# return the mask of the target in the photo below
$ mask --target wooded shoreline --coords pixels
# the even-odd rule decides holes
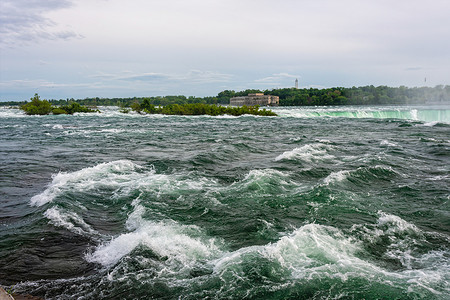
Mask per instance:
[[[96,97],[80,99],[52,99],[48,100],[50,104],[62,106],[75,102],[81,105],[94,106],[112,106],[129,107],[134,103],[141,103],[145,100],[149,103],[156,106],[164,106],[172,104],[191,104],[195,103],[228,105],[231,97],[245,96],[251,93],[262,93],[280,97],[280,106],[313,106],[346,105],[388,105],[431,104],[446,104],[450,103],[450,85],[441,85],[434,87],[417,87],[411,88],[402,86],[398,87],[376,86],[368,86],[347,88],[341,87],[321,89],[315,88],[301,89],[287,88],[267,90],[249,89],[242,91],[236,92],[232,90],[226,90],[221,92],[216,96],[199,97],[179,95],[147,97],[109,98],[104,98]],[[24,105],[27,101],[6,101],[0,102],[0,106]]]

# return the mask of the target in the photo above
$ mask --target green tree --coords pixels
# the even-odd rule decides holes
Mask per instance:
[[[52,112],[52,107],[50,103],[46,100],[40,100],[40,96],[36,93],[33,98],[30,98],[31,102],[25,104],[21,106],[21,109],[28,115],[46,115]]]

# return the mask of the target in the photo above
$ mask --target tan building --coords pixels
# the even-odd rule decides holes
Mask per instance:
[[[279,104],[279,96],[265,95],[262,93],[255,93],[253,94],[248,94],[248,96],[234,97],[230,99],[230,105],[237,106],[241,106],[245,105],[250,106],[254,105],[267,106],[278,106]]]

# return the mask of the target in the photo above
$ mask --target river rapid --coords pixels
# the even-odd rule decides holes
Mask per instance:
[[[432,107],[355,107],[273,108],[279,117],[233,116],[176,116],[121,114],[116,108],[101,107],[102,113],[49,116],[27,116],[15,109],[0,108],[0,285],[8,289],[49,299],[450,299],[450,106]]]

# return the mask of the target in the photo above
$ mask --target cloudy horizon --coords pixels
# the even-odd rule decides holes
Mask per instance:
[[[293,87],[297,77],[300,87],[345,87],[371,85],[406,86],[432,86],[449,84],[450,56],[450,2],[442,0],[422,1],[412,0],[408,1],[306,0],[300,1],[238,0],[184,0],[132,0],[128,1],[112,0],[89,1],[85,0],[3,0],[0,5],[0,101],[27,100],[36,92],[47,99],[98,97],[122,97],[170,95],[213,96],[223,90],[266,89]]]

